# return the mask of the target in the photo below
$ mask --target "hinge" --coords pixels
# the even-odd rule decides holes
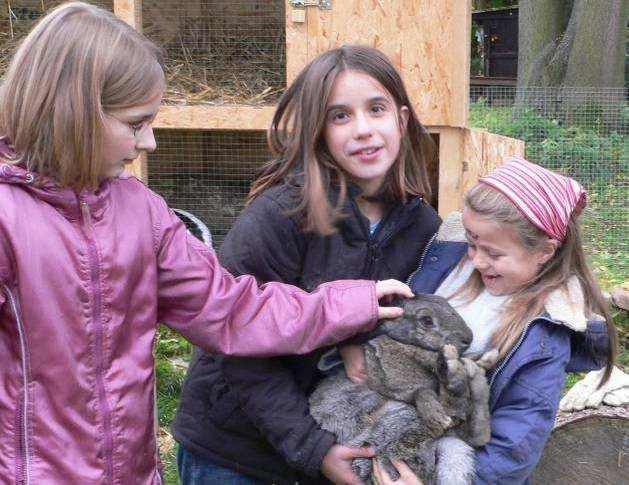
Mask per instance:
[[[332,9],[332,0],[291,0],[290,2],[292,7],[296,8],[317,7],[323,10],[328,10]]]

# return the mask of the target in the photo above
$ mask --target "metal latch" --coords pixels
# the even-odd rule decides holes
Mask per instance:
[[[291,6],[294,8],[319,7],[317,8],[324,10],[328,10],[332,9],[332,0],[291,0]]]

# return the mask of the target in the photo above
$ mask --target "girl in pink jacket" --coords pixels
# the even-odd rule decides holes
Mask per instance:
[[[244,355],[272,355],[308,352],[374,326],[378,317],[398,316],[400,309],[378,307],[377,298],[394,293],[410,296],[410,289],[398,282],[345,281],[326,284],[309,294],[290,286],[272,283],[259,287],[251,276],[235,278],[220,267],[213,252],[190,236],[162,199],[134,178],[123,174],[124,167],[143,152],[157,148],[151,126],[160,104],[165,81],[159,53],[151,43],[110,13],[79,2],[59,7],[40,21],[17,51],[0,89],[0,483],[36,484],[61,483],[160,484],[154,428],[154,377],[152,348],[157,322],[163,322],[208,351]]]

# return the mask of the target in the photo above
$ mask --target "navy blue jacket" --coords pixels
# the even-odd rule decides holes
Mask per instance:
[[[570,372],[598,369],[605,365],[609,343],[606,325],[601,321],[589,321],[584,332],[577,332],[564,325],[563,315],[545,313],[528,323],[521,337],[504,359],[500,361],[488,375],[490,387],[491,440],[476,452],[476,484],[507,484],[512,485],[527,483],[540,458],[544,445],[552,430],[566,374]],[[415,292],[434,293],[439,286],[468,250],[465,242],[441,241],[435,236],[428,245],[421,258],[420,265],[407,281]]]

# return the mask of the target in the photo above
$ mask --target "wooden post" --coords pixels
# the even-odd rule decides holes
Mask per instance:
[[[142,0],[114,0],[113,5],[114,13],[116,16],[130,25],[140,32],[142,31]]]
[[[142,32],[142,0],[114,0],[113,5],[115,15],[138,31]],[[148,176],[147,157],[144,152],[132,163],[128,170],[135,176],[144,182],[148,184]]]

